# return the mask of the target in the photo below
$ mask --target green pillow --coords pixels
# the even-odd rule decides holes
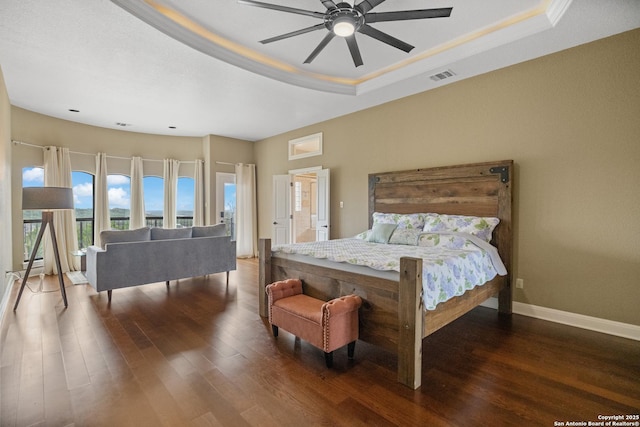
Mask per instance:
[[[397,224],[387,224],[377,223],[372,225],[373,226],[365,241],[377,243],[382,243],[387,244],[392,234],[397,227]]]

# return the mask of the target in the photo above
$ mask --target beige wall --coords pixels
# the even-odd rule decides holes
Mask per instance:
[[[0,187],[1,209],[7,209],[6,181],[12,181],[12,218],[20,218],[21,167],[42,164],[41,150],[11,145],[8,137],[36,144],[66,146],[75,151],[161,159],[167,157],[188,160],[204,157],[209,164],[208,172],[213,193],[215,172],[234,172],[231,165],[218,165],[214,161],[257,163],[259,236],[269,237],[271,221],[271,175],[318,165],[331,168],[332,238],[354,235],[367,227],[367,174],[375,172],[504,159],[516,160],[514,209],[515,277],[524,278],[525,288],[514,292],[516,301],[607,319],[640,325],[640,285],[640,192],[636,188],[640,180],[640,87],[637,77],[640,73],[640,29],[627,33],[449,85],[391,103],[253,143],[214,136],[199,138],[173,138],[97,128],[59,120],[12,107],[10,115],[5,87],[0,83],[0,145],[0,166],[12,165],[10,177],[4,170]],[[287,140],[323,131],[325,153],[320,157],[287,161]],[[21,262],[21,221],[13,221],[13,265]],[[76,155],[73,160],[91,173],[92,158],[82,160]],[[0,238],[11,239],[11,231],[0,226]],[[128,162],[116,167],[128,172]]]
[[[8,279],[4,272],[13,270],[11,246],[6,242],[11,242],[12,238],[12,232],[11,191],[11,111],[9,99],[1,67],[0,69],[0,243],[0,265],[2,276],[0,284],[0,308],[4,305],[4,297],[8,287]],[[3,311],[0,309],[0,317]]]
[[[203,158],[203,149],[202,138],[164,136],[121,131],[85,125],[58,119],[13,107],[11,117],[11,139],[41,146],[51,145],[69,148],[71,152],[86,153],[90,155],[71,154],[72,169],[95,173],[95,153],[103,152],[110,156],[129,158],[133,156],[140,156],[150,161],[143,161],[144,175],[163,176],[163,158],[171,158],[187,162]],[[22,167],[43,166],[43,150],[23,145],[14,145],[12,149],[12,213],[14,218],[22,218],[21,203]],[[23,250],[22,225],[20,221],[13,221],[13,269],[22,269]],[[109,158],[107,162],[108,174],[121,174],[130,175],[130,161],[125,159]],[[193,164],[185,163],[180,166],[180,176],[193,176]]]
[[[640,29],[445,86],[441,88],[257,142],[254,153],[258,166],[259,236],[269,237],[271,221],[271,176],[288,170],[320,165],[331,169],[331,238],[351,236],[367,228],[367,174],[375,172],[506,159],[515,160],[514,237],[515,277],[523,278],[525,287],[514,291],[516,301],[617,321],[640,325],[640,190],[640,54]],[[324,133],[324,155],[287,162],[287,141],[317,132]],[[344,209],[339,208],[339,201],[344,201]]]
[[[204,144],[205,158],[208,158],[205,180],[211,183],[209,190],[209,205],[207,208],[209,216],[208,223],[214,223],[219,220],[219,216],[217,212],[215,191],[216,192],[216,172],[235,173],[234,163],[243,163],[247,164],[254,163],[254,146],[253,142],[213,135],[209,135],[204,138]]]

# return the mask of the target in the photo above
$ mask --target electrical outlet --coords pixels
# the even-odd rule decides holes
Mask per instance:
[[[521,278],[517,278],[516,281],[516,288],[523,289],[524,287],[524,280]]]

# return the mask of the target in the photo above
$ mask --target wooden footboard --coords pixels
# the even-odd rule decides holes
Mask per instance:
[[[421,386],[422,339],[464,314],[498,292],[503,286],[504,280],[495,280],[439,305],[435,311],[424,311],[421,298],[422,286],[422,260],[415,258],[401,258],[399,281],[393,281],[271,256],[271,239],[261,239],[259,245],[259,310],[262,317],[269,317],[265,290],[266,284],[289,278],[298,278],[302,280],[305,294],[324,300],[329,300],[343,295],[354,294],[359,296],[364,300],[360,312],[360,339],[388,350],[398,355],[398,381],[414,389]]]

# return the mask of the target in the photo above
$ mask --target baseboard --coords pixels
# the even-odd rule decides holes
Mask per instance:
[[[630,339],[640,341],[640,326],[623,323],[559,310],[513,301],[513,313],[585,329],[599,332]],[[497,298],[490,298],[480,305],[487,307],[497,309],[498,305]]]
[[[4,279],[8,279],[7,285],[0,301],[0,328],[2,328],[5,314],[8,304],[8,302],[15,280],[14,278],[6,278]]]

